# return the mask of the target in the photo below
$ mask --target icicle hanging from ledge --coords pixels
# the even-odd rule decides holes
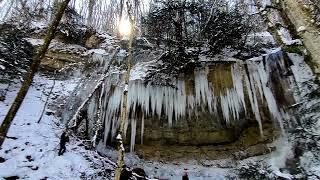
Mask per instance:
[[[275,56],[269,56],[265,59],[270,62],[265,63],[262,58],[251,59],[247,63],[241,62],[230,63],[224,66],[218,67],[195,70],[193,76],[194,86],[190,88],[190,83],[188,84],[186,79],[182,78],[176,80],[176,88],[164,86],[154,85],[150,83],[146,84],[141,80],[130,81],[128,91],[128,109],[130,116],[125,128],[125,132],[131,123],[131,140],[130,151],[134,150],[137,123],[141,124],[141,143],[143,140],[145,121],[145,117],[159,117],[163,116],[167,117],[167,123],[163,126],[172,127],[179,118],[187,117],[199,110],[206,111],[212,114],[217,114],[222,117],[227,124],[236,123],[240,119],[241,113],[247,114],[250,109],[258,123],[262,135],[262,119],[259,108],[262,102],[266,103],[271,115],[278,121],[282,129],[282,119],[280,111],[272,91],[268,84],[270,80],[269,75],[272,71],[273,61],[280,61],[279,64],[283,63],[282,56],[278,54]],[[109,138],[114,138],[119,124],[120,111],[123,87],[120,75],[118,79],[113,77],[112,80],[105,80],[106,88],[105,97],[103,105],[103,115],[105,127],[104,138],[105,144]],[[231,76],[229,77],[219,77],[219,68],[224,67],[220,70],[223,74],[220,76]],[[141,108],[142,114],[137,112]]]

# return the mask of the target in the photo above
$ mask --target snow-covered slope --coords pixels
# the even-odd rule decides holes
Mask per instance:
[[[64,126],[60,122],[58,118],[44,114],[39,124],[37,123],[44,107],[46,99],[53,84],[53,80],[42,76],[37,76],[9,130],[8,135],[0,151],[0,157],[5,162],[0,162],[0,179],[8,177],[12,177],[16,176],[25,179],[77,179],[93,177],[101,170],[95,168],[103,166],[104,170],[109,169],[113,169],[111,165],[104,164],[100,159],[95,160],[94,156],[98,158],[97,154],[93,151],[85,150],[80,141],[75,138],[71,138],[71,142],[67,144],[67,152],[62,156],[58,156],[60,136],[64,130]],[[63,98],[66,95],[77,85],[77,80],[57,81],[52,94],[50,95],[49,104],[57,97]],[[0,101],[0,122],[2,121],[10,105],[14,98],[19,87],[19,83],[7,87],[6,98],[4,102]],[[92,165],[97,162],[102,164],[98,164]]]

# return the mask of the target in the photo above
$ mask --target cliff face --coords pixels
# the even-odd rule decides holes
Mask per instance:
[[[312,66],[314,70],[318,77],[320,72],[320,17],[319,4],[314,3],[313,4],[311,0],[308,4],[303,1],[283,0],[281,4],[284,11],[287,15],[289,19],[298,33],[298,34],[302,39],[304,45],[310,54]]]
[[[296,102],[295,92],[295,84],[299,77],[299,64],[304,62],[296,62],[298,57],[303,60],[303,56],[296,54],[289,55],[280,49],[276,49],[267,55],[250,59],[245,62],[234,59],[214,62],[206,62],[203,67],[197,68],[193,71],[180,75],[175,81],[174,87],[156,84],[132,77],[128,87],[128,108],[129,118],[125,125],[126,143],[131,151],[135,150],[141,156],[152,159],[155,146],[164,159],[180,158],[179,152],[187,151],[183,155],[191,158],[199,152],[198,146],[207,147],[205,151],[215,153],[214,158],[232,157],[234,153],[244,149],[249,151],[245,157],[267,153],[268,144],[291,124],[287,108]],[[115,141],[115,137],[119,123],[122,94],[125,88],[122,81],[123,77],[120,72],[115,72],[105,79],[103,87],[96,92],[86,106],[79,121],[75,127],[78,134],[90,139],[95,136],[95,128],[98,123],[102,123],[104,128],[101,133],[104,145],[112,145]],[[219,153],[219,148],[229,148],[223,155]],[[176,155],[170,155],[169,149],[178,149]],[[145,68],[138,64],[133,67],[140,70]],[[100,122],[98,117],[99,107],[101,111]],[[293,66],[297,70],[292,73]],[[219,144],[218,149],[213,148]],[[133,75],[138,72],[132,71]],[[188,148],[194,149],[189,152]],[[135,148],[135,144],[140,144]]]
[[[320,17],[319,0],[301,0],[297,1],[291,0],[276,1],[260,0],[255,0],[256,5],[260,9],[255,13],[259,13],[264,21],[268,25],[268,29],[272,34],[280,45],[288,52],[298,53],[305,56],[307,61],[315,73],[319,78],[320,52],[319,44],[320,40]]]

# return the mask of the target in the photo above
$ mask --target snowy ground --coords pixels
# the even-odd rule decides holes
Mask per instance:
[[[93,157],[95,152],[91,151],[87,151],[82,147],[78,146],[79,142],[72,138],[70,143],[67,146],[67,152],[62,156],[58,156],[59,142],[59,138],[63,130],[63,128],[58,119],[53,116],[48,116],[44,114],[40,123],[37,123],[54,80],[39,76],[36,76],[34,82],[27,95],[9,130],[8,135],[11,139],[7,138],[3,144],[0,153],[0,157],[4,158],[5,162],[0,162],[0,179],[8,177],[17,176],[24,179],[77,179],[89,177],[97,172],[92,165],[91,157]],[[19,83],[9,86],[5,101],[0,101],[0,121],[1,123],[19,87]],[[76,86],[76,80],[70,80],[68,81],[56,81],[52,96],[67,94]]]

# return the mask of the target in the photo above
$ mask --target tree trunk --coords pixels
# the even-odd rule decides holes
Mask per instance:
[[[33,58],[33,61],[31,65],[30,69],[26,75],[23,83],[18,93],[7,114],[0,128],[0,147],[1,147],[3,143],[9,128],[18,110],[24,99],[33,80],[33,78],[38,69],[39,65],[40,65],[41,59],[43,59],[51,41],[54,37],[55,32],[57,28],[65,10],[70,0],[64,0],[66,1],[62,2],[60,7],[56,14],[54,19],[51,24],[48,30],[48,32],[45,38],[44,44],[37,50],[36,54]]]
[[[117,138],[118,142],[119,140],[118,147],[118,158],[116,171],[115,176],[115,180],[120,180],[121,173],[123,169],[124,161],[124,151],[125,151],[122,138],[124,134],[124,127],[125,123],[128,118],[127,109],[127,103],[128,87],[130,75],[131,68],[132,50],[132,44],[134,32],[134,23],[131,11],[131,7],[128,2],[127,4],[128,8],[128,13],[131,27],[133,27],[131,29],[128,47],[128,53],[127,70],[125,78],[125,86],[123,94],[123,98],[121,115],[121,119],[119,132]]]
[[[175,34],[176,44],[178,47],[178,51],[179,53],[183,53],[184,52],[183,37],[183,23],[182,25],[183,21],[182,18],[184,18],[183,15],[183,11],[182,7],[179,7],[179,8],[176,13],[176,18],[174,20]]]
[[[124,0],[120,0],[120,7],[119,18],[119,22],[122,20],[123,12]],[[118,28],[117,31],[117,36],[120,37],[120,33]]]
[[[92,20],[93,22],[93,11],[95,4],[96,1],[94,0],[89,0],[88,9],[88,13],[87,26],[91,26],[93,24]]]

